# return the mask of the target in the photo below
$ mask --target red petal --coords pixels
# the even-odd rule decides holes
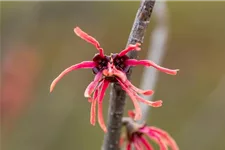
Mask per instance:
[[[136,136],[135,135],[133,142],[133,144],[136,150],[143,150],[143,146],[139,140],[140,137]]]
[[[105,95],[105,92],[107,88],[108,87],[110,82],[108,80],[104,80],[103,83],[100,93],[98,101],[100,103],[102,103],[104,95]]]
[[[134,110],[128,110],[128,116],[133,119],[134,119],[135,115],[135,114]]]
[[[162,106],[162,100],[154,101],[154,102],[146,100],[139,96],[136,92],[132,92],[132,94],[135,98],[135,99],[139,100],[139,101],[144,103],[153,107],[158,107]],[[132,85],[132,89],[136,91],[144,93],[144,91],[140,89],[137,88],[131,84],[131,82],[127,80],[124,84],[126,84],[126,86],[131,86]]]
[[[97,98],[99,94],[99,90],[97,88],[94,93],[94,95],[93,99],[97,101]],[[99,84],[99,86],[100,86],[100,85]]]
[[[91,61],[84,61],[78,64],[74,64],[76,65],[71,66],[63,71],[51,84],[50,88],[50,92],[52,92],[54,88],[57,83],[63,76],[72,71],[77,69],[86,68],[93,68],[95,66],[95,62]]]
[[[141,132],[145,134],[147,136],[152,140],[158,144],[160,148],[160,150],[167,150],[167,147],[166,142],[165,144],[163,138],[159,137],[161,136],[159,135],[152,130],[153,127],[149,126],[145,126],[145,127],[139,129],[139,132]]]
[[[107,130],[104,120],[102,108],[102,103],[105,92],[109,84],[109,81],[106,80],[105,79],[101,85],[99,85],[99,89],[97,90],[101,90],[100,93],[101,94],[97,96],[99,96],[98,99],[98,120],[100,127],[104,130],[102,131],[107,132]]]
[[[162,100],[158,100],[153,102],[148,100],[146,100],[136,94],[136,98],[141,102],[153,107],[158,107],[162,106]]]
[[[104,51],[100,46],[99,42],[94,38],[83,31],[78,27],[74,28],[74,30],[75,34],[83,39],[88,42],[94,45],[99,51],[100,56],[104,57],[102,56],[104,56]]]
[[[87,87],[84,93],[84,96],[87,97],[91,97],[91,95],[96,89],[99,83],[102,78],[102,73],[100,72],[97,74],[96,75],[94,79],[95,80],[91,82]]]
[[[125,142],[125,138],[123,137],[121,137],[119,141],[119,146],[122,147]]]
[[[154,91],[150,90],[142,90],[136,87],[128,80],[126,80],[125,84],[131,87],[135,92],[145,95],[151,95],[155,92]]]
[[[131,66],[142,65],[148,67],[152,66],[153,67],[157,69],[158,69],[158,70],[171,75],[175,75],[178,73],[176,72],[180,70],[178,69],[174,69],[174,70],[162,67],[158,65],[151,61],[147,60],[140,60],[132,59],[128,59],[126,62],[126,64]]]
[[[126,87],[123,82],[122,82],[118,79],[117,79],[124,91],[125,89],[126,92],[129,96],[133,102],[135,109],[135,115],[134,120],[140,120],[142,115],[142,112],[139,105],[137,100],[136,99],[136,98],[133,94],[129,89],[129,88]]]
[[[95,88],[98,84],[97,82],[93,81],[87,86],[87,87],[84,92],[84,97],[90,98],[92,93],[94,92]]]
[[[147,150],[154,150],[154,149],[150,143],[143,137],[141,135],[140,140],[144,145],[146,149]]]
[[[140,43],[136,43],[135,45],[130,44],[129,46],[128,44],[128,47],[120,52],[118,55],[120,56],[124,56],[125,55],[129,52],[133,50],[140,51],[141,50],[139,46],[142,45]]]
[[[121,78],[119,79],[123,82],[127,81],[127,77],[125,73],[115,68],[113,69],[114,73],[113,74],[119,78]]]
[[[98,103],[98,121],[100,126],[104,132],[107,132],[107,129],[104,121],[102,107],[102,103]]]
[[[127,150],[131,150],[131,143],[128,143],[126,149]]]
[[[154,132],[155,132],[159,135],[164,139],[165,139],[166,143],[171,147],[171,150],[179,150],[179,148],[174,139],[165,131],[161,129],[155,127],[151,127],[151,131]]]
[[[94,125],[95,125],[96,119],[96,99],[93,99],[92,101],[91,108],[90,121],[91,124]]]
[[[91,107],[90,122],[92,125],[95,125],[96,119],[96,106],[98,94],[99,90],[97,88],[94,92],[93,98],[89,98],[92,100],[89,102],[92,102]]]
[[[88,98],[88,102],[92,102],[94,100],[91,98],[92,97]]]
[[[168,150],[166,143],[164,143],[164,141],[158,136],[156,135],[158,134],[151,133],[151,135],[149,137],[159,145],[160,149],[161,150]]]

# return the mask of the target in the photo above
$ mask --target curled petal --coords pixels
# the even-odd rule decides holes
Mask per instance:
[[[127,60],[126,61],[126,65],[134,66],[138,65],[142,65],[148,67],[152,66],[153,67],[157,69],[158,69],[158,70],[171,75],[175,75],[178,73],[176,72],[180,70],[178,69],[173,69],[175,70],[166,68],[160,66],[153,62],[148,60],[139,60],[133,59],[129,59]]]
[[[91,95],[94,90],[94,87],[95,89],[97,82],[96,84],[93,80],[87,87],[84,93],[84,97],[89,98],[91,97]]]
[[[128,44],[128,47],[120,52],[118,55],[120,56],[124,56],[125,55],[129,52],[133,50],[140,51],[141,50],[139,46],[142,45],[140,43],[136,43],[135,45],[130,44],[129,46]]]
[[[98,85],[102,78],[102,73],[100,72],[97,74],[96,75],[94,79],[95,80],[91,82],[87,87],[84,93],[84,96],[88,98],[92,96],[91,95],[96,89]]]
[[[91,61],[84,61],[75,65],[71,66],[63,71],[51,84],[50,88],[50,92],[52,92],[55,86],[60,79],[68,73],[74,70],[84,68],[93,68],[95,66],[95,62]]]
[[[123,82],[118,79],[117,79],[119,83],[123,89],[123,90],[127,91],[126,92],[129,96],[133,102],[135,109],[135,115],[134,120],[140,120],[142,115],[142,111],[141,111],[140,107],[136,98],[130,90],[125,86]]]
[[[134,97],[136,98],[134,99],[138,99],[137,100],[146,104],[153,107],[158,107],[162,106],[162,100],[154,101],[154,102],[147,100],[144,99],[137,94],[138,93],[132,92]],[[129,87],[130,85],[131,87],[134,91],[135,91],[139,93],[142,93],[147,94],[145,93],[149,94],[151,94],[154,92],[150,90],[144,91],[135,87],[136,86],[133,86],[131,82],[127,80],[124,84]],[[147,93],[148,92],[150,93]]]
[[[154,132],[161,136],[161,138],[163,138],[167,144],[168,145],[171,147],[171,150],[179,150],[179,148],[174,139],[165,131],[164,131],[161,129],[155,127],[151,127],[151,131],[149,132]]]
[[[129,86],[136,92],[140,94],[147,95],[151,95],[155,92],[154,91],[150,90],[142,90],[136,87],[128,80],[127,79],[125,84]]]
[[[153,101],[146,100],[141,97],[137,95],[136,94],[136,98],[141,102],[153,107],[161,107],[162,105],[162,100],[158,100],[153,102]]]
[[[94,45],[99,51],[100,56],[104,57],[104,51],[100,46],[99,42],[94,38],[83,31],[78,27],[74,28],[74,30],[75,34],[83,39],[88,42]]]

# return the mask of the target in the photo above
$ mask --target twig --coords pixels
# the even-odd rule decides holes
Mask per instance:
[[[154,9],[155,11],[154,15],[156,15],[156,27],[152,33],[152,37],[150,41],[151,46],[149,46],[147,58],[149,60],[151,60],[160,65],[161,65],[162,62],[166,51],[166,44],[168,36],[169,28],[168,30],[169,19],[167,7],[166,2],[162,1],[160,1],[160,2],[156,4]],[[152,68],[146,68],[144,71],[140,87],[142,89],[155,89],[156,84],[158,79],[158,71]],[[140,122],[142,122],[146,120],[148,115],[148,112],[151,107],[143,103],[139,103],[142,111],[143,116]],[[151,96],[144,96],[142,97],[151,101],[153,97]]]
[[[112,85],[112,89],[110,95],[110,101],[108,113],[108,117],[107,128],[108,132],[105,134],[104,141],[102,149],[105,150],[119,150],[119,141],[121,129],[122,122],[122,118],[124,110],[126,94],[119,85],[115,83],[115,84]],[[136,17],[130,34],[129,37],[127,45],[132,44],[139,42],[139,43],[143,43],[144,35],[145,32],[150,19],[155,2],[155,0],[143,0],[136,15]],[[137,53],[136,51],[132,51],[127,55],[131,58],[135,58],[137,57]],[[131,73],[131,72],[126,76],[130,77]]]

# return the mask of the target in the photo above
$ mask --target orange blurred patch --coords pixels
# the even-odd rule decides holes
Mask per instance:
[[[22,111],[27,105],[32,96],[32,95],[34,91],[36,80],[40,70],[40,58],[37,51],[31,48],[31,47],[26,46],[22,45],[24,46],[17,46],[12,48],[6,52],[2,61],[1,76],[2,81],[1,86],[1,114],[2,122],[4,127],[11,128],[14,122],[20,115]]]

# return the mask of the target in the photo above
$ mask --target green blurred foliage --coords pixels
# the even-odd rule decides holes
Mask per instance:
[[[62,70],[71,65],[86,60],[90,60],[96,52],[95,48],[78,37],[73,33],[74,26],[79,26],[85,31],[98,39],[107,54],[118,52],[125,47],[139,4],[139,2],[1,2],[1,44],[2,64],[7,55],[8,51],[19,51],[18,45],[25,45],[35,49],[39,56],[40,71],[33,87],[33,93],[17,117],[10,122],[10,130],[7,124],[2,126],[2,142],[4,150],[85,150],[100,149],[103,139],[103,133],[99,126],[92,127],[89,122],[90,105],[83,96],[84,90],[93,77],[90,70],[81,70],[70,73],[59,82],[53,93],[49,94],[49,86],[51,82]],[[162,108],[152,109],[148,120],[149,124],[157,126],[169,132],[176,140],[181,150],[224,150],[225,128],[225,111],[223,107],[225,103],[224,94],[225,83],[224,78],[225,73],[223,65],[225,64],[225,2],[168,2],[170,29],[167,51],[163,66],[171,68],[179,68],[180,72],[176,77],[160,73],[160,76],[154,99],[161,99],[165,102]],[[139,58],[145,59],[151,33],[155,26],[154,13],[147,31],[142,50],[139,54]],[[142,68],[134,68],[132,80],[135,85],[139,85]],[[106,118],[109,97],[107,93],[104,102],[104,113]],[[133,108],[131,101],[127,99],[127,109]]]

